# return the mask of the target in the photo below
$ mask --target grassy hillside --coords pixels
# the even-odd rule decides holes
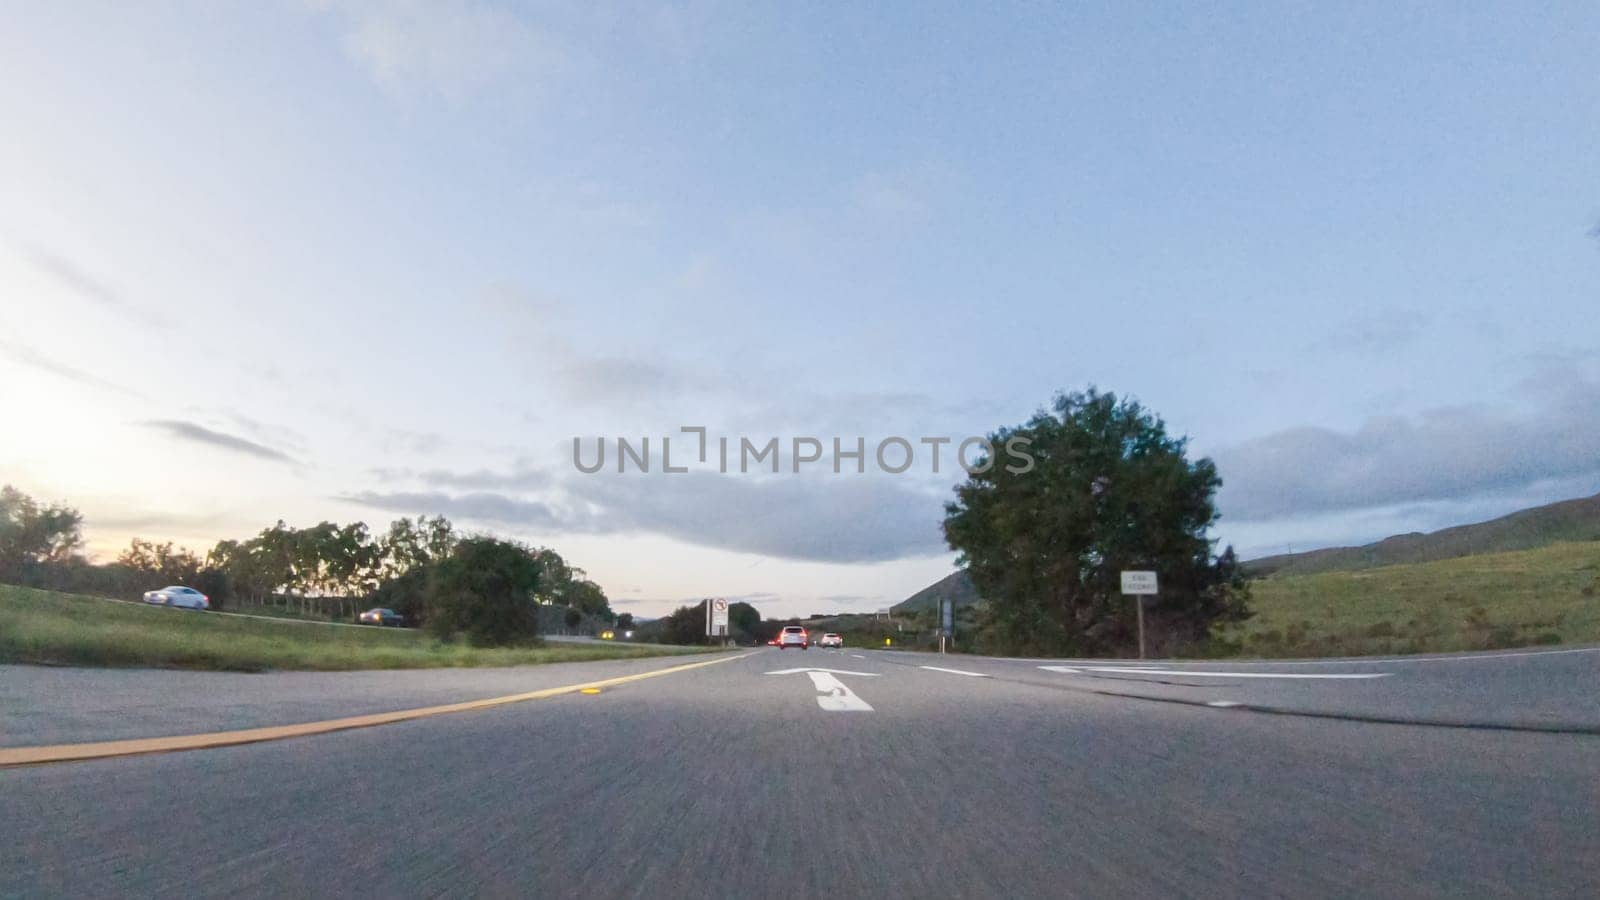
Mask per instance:
[[[501,666],[697,653],[696,649],[670,650],[603,644],[563,644],[540,647],[481,649],[457,643],[445,644],[411,630],[364,628],[302,622],[282,622],[112,602],[96,598],[0,585],[0,661],[105,666],[140,666],[254,671],[272,669],[341,670],[362,669]]]
[[[891,608],[892,612],[897,615],[907,615],[919,613],[936,613],[941,599],[955,598],[957,610],[972,605],[979,601],[976,590],[964,571],[958,571],[919,591]]]
[[[1477,555],[1431,562],[1304,575],[1278,575],[1253,582],[1255,617],[1225,634],[1217,654],[1276,657],[1384,654],[1488,649],[1545,644],[1600,642],[1600,541],[1559,543],[1533,550]]]
[[[1362,547],[1341,547],[1267,557],[1247,562],[1246,567],[1256,575],[1303,575],[1452,559],[1473,555],[1533,549],[1563,542],[1600,541],[1600,495],[1532,508],[1486,522],[1449,528],[1427,534],[1417,533],[1394,536]]]

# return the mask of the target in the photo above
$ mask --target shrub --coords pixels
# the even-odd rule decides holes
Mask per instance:
[[[436,565],[428,578],[427,629],[440,638],[461,633],[475,646],[499,646],[538,643],[537,592],[542,568],[527,548],[511,542],[482,537],[461,540],[449,556]]]

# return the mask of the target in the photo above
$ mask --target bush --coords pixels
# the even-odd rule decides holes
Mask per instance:
[[[484,537],[463,540],[433,570],[428,578],[427,630],[441,638],[460,633],[474,646],[502,646],[538,643],[537,592],[542,568],[527,548],[515,543]]]

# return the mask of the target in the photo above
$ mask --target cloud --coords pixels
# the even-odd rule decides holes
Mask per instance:
[[[558,372],[560,384],[571,400],[583,404],[648,403],[664,395],[676,396],[686,391],[702,390],[714,387],[716,380],[683,366],[654,360],[607,357],[574,357],[562,363]]]
[[[1416,310],[1397,309],[1384,311],[1351,319],[1339,326],[1330,330],[1309,346],[1307,350],[1355,353],[1366,355],[1381,355],[1393,352],[1412,343],[1426,333],[1434,317]]]
[[[862,595],[842,594],[824,595],[817,599],[823,603],[838,606],[848,606],[869,604],[883,599],[879,597],[871,597]]]
[[[893,477],[782,475],[758,478],[697,471],[675,475],[579,475],[568,485],[576,496],[595,507],[594,521],[606,530],[647,532],[722,549],[788,559],[848,563],[881,561],[944,552],[939,530],[941,500]]]
[[[50,357],[24,346],[7,342],[0,342],[0,354],[19,364],[25,365],[83,385],[135,397],[143,397],[138,392],[124,385],[115,383],[60,362]]]
[[[366,491],[343,495],[338,499],[405,515],[415,514],[444,515],[449,518],[463,521],[527,527],[538,530],[586,530],[575,517],[561,517],[548,505],[542,502],[519,499],[489,492],[477,492],[455,495],[438,492],[383,492]]]
[[[373,469],[373,474],[384,482],[419,481],[431,487],[463,491],[525,491],[543,488],[551,484],[552,478],[549,474],[522,461],[511,472],[499,472],[483,469],[466,472],[455,472],[442,469],[418,470],[402,469]]]
[[[562,64],[564,53],[556,41],[507,7],[474,0],[389,0],[367,3],[356,0],[313,0],[313,6],[337,15],[345,26],[344,44],[347,54],[364,68],[380,86],[394,94],[431,93],[454,101],[517,75],[524,85]]]
[[[171,420],[156,420],[143,423],[149,427],[162,431],[175,438],[211,446],[261,459],[292,464],[296,461],[281,451],[236,436],[218,432],[190,422]]]
[[[562,499],[522,497],[491,491],[461,493],[369,491],[344,495],[341,499],[394,512],[440,514],[467,521],[524,528],[536,531],[598,534],[647,533],[719,549],[794,560],[840,563],[876,562],[945,552],[940,532],[941,498],[914,487],[914,482],[889,476],[786,475],[751,477],[696,471],[683,474],[572,475],[553,489]],[[488,481],[474,473],[455,478],[462,483]]]
[[[1517,491],[1546,482],[1600,477],[1600,385],[1570,373],[1552,384],[1550,375],[1526,386],[1542,385],[1545,399],[1540,407],[1513,412],[1479,406],[1437,409],[1413,417],[1376,416],[1351,433],[1310,426],[1287,429],[1213,454],[1225,483],[1219,494],[1219,506],[1229,521],[1271,520],[1320,513],[1469,498]]]
[[[164,321],[157,315],[128,303],[115,291],[80,265],[66,258],[32,245],[17,244],[18,249],[26,256],[35,267],[52,278],[60,285],[81,298],[106,308],[130,315],[148,324],[159,324]]]

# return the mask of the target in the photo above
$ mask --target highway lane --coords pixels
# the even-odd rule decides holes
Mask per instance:
[[[519,667],[252,673],[0,665],[0,748],[47,744],[158,737],[191,733],[295,724],[315,720],[393,711],[526,692],[574,682],[635,674],[714,656],[695,654],[637,659],[552,664]]]
[[[1402,723],[1600,733],[1600,647],[1465,654],[1331,660],[1180,662],[1124,660],[997,659],[951,654],[879,653],[887,663],[917,666],[937,666],[1060,688],[1170,701]]]
[[[216,895],[779,896],[1594,896],[1600,892],[1600,737],[1380,724],[1163,703],[1060,687],[1070,676],[1015,661],[765,649],[743,659],[606,690],[351,732],[205,751],[0,771],[0,895]],[[838,700],[829,678],[870,710],[823,708]],[[838,670],[820,681],[808,673],[766,674],[811,666]],[[985,678],[920,667],[995,671]]]

